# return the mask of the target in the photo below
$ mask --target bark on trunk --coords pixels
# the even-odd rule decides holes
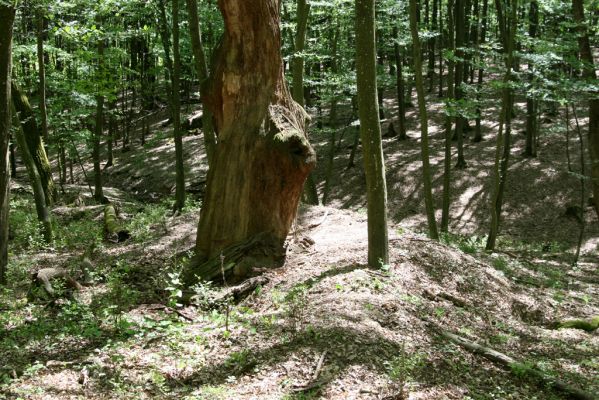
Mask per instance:
[[[368,227],[368,264],[372,267],[378,267],[389,262],[388,245],[387,214],[387,196],[385,172],[378,107],[376,73],[376,52],[374,23],[375,19],[374,0],[356,0],[355,4],[356,54],[356,64],[358,97],[358,107],[360,123],[360,134],[362,141],[362,149],[364,168],[366,175]]]
[[[47,243],[51,243],[53,239],[52,225],[49,211],[47,207],[41,180],[33,159],[27,146],[26,139],[13,106],[13,117],[16,128],[14,133],[17,141],[21,158],[26,167],[31,187],[32,187],[38,220],[42,226],[44,239]]]
[[[426,110],[426,102],[424,92],[424,83],[422,77],[422,66],[421,47],[420,40],[418,36],[418,28],[416,19],[417,9],[417,5],[416,0],[410,0],[410,27],[413,46],[414,72],[418,101],[418,105],[421,128],[421,156],[423,168],[423,184],[425,203],[429,232],[430,237],[435,240],[438,239],[438,233],[435,215],[435,209],[432,194],[431,174],[430,169],[428,141],[428,116]]]
[[[100,156],[101,138],[103,134],[103,111],[104,97],[101,93],[103,85],[100,78],[98,93],[96,96],[96,105],[95,128],[93,136],[93,157],[94,179],[94,197],[99,203],[104,199],[103,190],[102,173]],[[98,60],[98,73],[102,78],[103,72],[104,43],[102,39],[97,42]]]
[[[47,144],[49,139],[48,134],[46,100],[46,94],[44,48],[43,44],[44,36],[44,17],[42,12],[40,10],[37,20],[37,51],[38,67],[39,89],[39,104],[41,119],[41,130],[45,143]]]
[[[208,80],[209,74],[201,36],[198,14],[197,0],[187,0],[186,2],[189,20],[189,27],[196,70],[200,83],[200,96],[204,97],[204,83]],[[212,113],[203,105],[202,124],[202,128],[204,136],[204,143],[206,150],[209,166],[212,162],[216,142],[216,136],[214,130]]]
[[[42,139],[33,111],[26,96],[19,89],[15,82],[11,82],[11,97],[19,116],[22,128],[26,138],[28,147],[39,173],[42,184],[47,205],[50,206],[54,203],[57,195],[57,191],[53,181],[51,170]]]
[[[8,260],[8,242],[9,238],[8,225],[9,191],[10,185],[9,153],[10,115],[11,83],[11,62],[12,34],[15,9],[6,3],[0,3],[0,19],[2,22],[0,25],[0,285],[6,284],[6,268]]]
[[[589,102],[589,128],[588,132],[589,152],[591,163],[591,176],[593,191],[594,205],[596,212],[599,218],[599,97],[599,93],[592,93],[593,97]],[[572,0],[572,7],[575,22],[578,24],[579,38],[578,36],[580,59],[586,63],[582,75],[587,79],[592,80],[596,79],[596,74],[593,57],[591,51],[588,31],[585,24],[583,3],[582,0]]]
[[[208,174],[206,193],[200,216],[196,244],[196,267],[189,270],[185,278],[188,284],[193,282],[199,264],[219,255],[227,248],[249,240],[259,235],[280,253],[284,250],[283,245],[295,215],[305,179],[315,163],[315,155],[305,133],[306,113],[291,97],[284,78],[280,51],[279,0],[263,0],[248,2],[232,0],[219,0],[219,6],[224,19],[225,31],[206,96],[206,106],[213,112],[219,140]],[[215,270],[218,266],[202,272],[201,277],[208,276]],[[269,257],[277,257],[270,252]]]

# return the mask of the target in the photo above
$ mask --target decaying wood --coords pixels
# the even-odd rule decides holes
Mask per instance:
[[[468,303],[464,300],[458,297],[445,292],[434,293],[426,288],[424,291],[424,296],[432,300],[436,300],[440,299],[449,301],[458,307],[463,308],[467,307]]]
[[[130,234],[128,230],[124,229],[121,225],[117,215],[115,207],[111,204],[107,204],[104,209],[104,228],[107,239],[117,243],[122,242],[130,238]]]
[[[589,332],[593,332],[599,328],[599,315],[591,318],[587,320],[581,319],[574,319],[562,321],[558,322],[557,327],[561,329],[561,328],[565,328],[580,329]]]
[[[513,371],[518,371],[519,374],[527,375],[535,379],[544,385],[550,387],[566,394],[569,398],[579,400],[596,400],[596,397],[584,391],[569,385],[548,375],[537,369],[529,367],[502,353],[449,332],[439,329],[439,333],[445,338],[473,353],[478,354],[492,361],[503,365]]]
[[[67,288],[73,290],[82,290],[82,285],[72,277],[66,269],[60,268],[44,268],[32,273],[32,280],[30,289],[28,294],[28,298],[31,302],[35,297],[35,292],[36,288],[42,289],[51,299],[56,298],[57,294],[51,283],[57,279],[64,279]]]
[[[223,293],[219,295],[215,298],[216,302],[222,302],[230,298],[234,303],[238,303],[244,299],[256,289],[257,287],[262,286],[269,282],[268,278],[264,276],[257,276],[249,279],[238,285],[226,288]]]

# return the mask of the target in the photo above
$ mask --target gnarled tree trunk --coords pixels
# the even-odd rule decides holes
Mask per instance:
[[[258,0],[250,2],[240,2],[236,0],[219,0],[219,6],[224,19],[225,31],[206,95],[206,106],[213,112],[219,144],[215,149],[214,158],[208,173],[206,193],[198,227],[196,246],[196,262],[185,277],[187,283],[192,282],[194,274],[207,279],[220,275],[219,263],[204,263],[231,248],[260,236],[262,240],[256,241],[256,246],[265,245],[273,249],[266,256],[272,258],[283,252],[283,245],[295,215],[305,179],[315,164],[315,155],[305,133],[306,113],[291,97],[283,75],[283,65],[280,53],[279,0]],[[232,260],[224,259],[224,263],[229,264]]]

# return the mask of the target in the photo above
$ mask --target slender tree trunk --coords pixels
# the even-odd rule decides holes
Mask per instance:
[[[9,159],[10,157],[10,168],[12,177],[15,178],[17,174],[16,155],[14,140],[13,139],[9,139],[10,144],[9,148],[10,154]]]
[[[432,92],[434,85],[434,78],[435,56],[435,51],[436,37],[429,38],[429,48],[428,69],[429,87],[428,91]],[[432,24],[431,29],[433,33],[437,33],[437,12],[439,0],[433,0],[432,15]]]
[[[526,118],[526,142],[524,155],[528,157],[536,157],[537,153],[536,145],[537,127],[537,107],[538,101],[530,92],[527,97],[526,104],[527,111]],[[538,4],[536,0],[531,0],[529,10],[529,37],[534,40],[536,37],[538,25]],[[531,86],[534,84],[534,64],[529,62],[528,67],[529,75],[528,80]],[[530,52],[534,54],[534,48],[531,48]]]
[[[172,120],[175,143],[176,171],[176,187],[175,202],[173,208],[175,212],[181,211],[185,202],[185,183],[184,174],[183,151],[180,124],[180,67],[179,44],[178,5],[178,0],[172,0],[172,5],[173,19],[172,23],[173,45],[173,60],[170,56],[170,45],[168,25],[164,0],[159,0],[159,17],[160,33],[165,53],[165,62],[170,80],[169,106]]]
[[[53,239],[52,227],[50,213],[47,206],[41,180],[34,161],[29,151],[23,131],[21,127],[15,110],[13,110],[14,114],[13,116],[15,128],[15,134],[19,149],[20,154],[27,171],[29,180],[33,191],[37,215],[38,220],[42,226],[44,239],[47,243],[51,243]]]
[[[588,130],[589,152],[591,163],[591,176],[593,192],[594,205],[596,212],[599,218],[599,100],[598,93],[594,92],[594,97],[589,102],[589,126]],[[583,77],[589,80],[597,79],[590,43],[588,31],[585,22],[583,0],[572,0],[572,7],[574,19],[578,26],[578,39],[580,58],[585,64],[583,71]]]
[[[517,8],[518,0],[495,0],[505,63],[506,70],[504,78],[502,93],[502,107],[495,159],[494,174],[494,188],[491,200],[491,224],[485,250],[494,251],[501,220],[501,214],[509,164],[509,159],[511,148],[511,128],[513,95],[510,86],[514,59],[513,54],[517,22]],[[505,138],[502,132],[505,125]],[[505,14],[509,11],[509,15]]]
[[[209,77],[209,73],[204,50],[199,22],[198,13],[197,0],[186,0],[187,9],[189,20],[189,27],[195,64],[196,69],[200,83],[200,94],[203,99],[205,93],[205,85]],[[208,108],[203,105],[202,124],[202,129],[204,136],[204,143],[206,150],[209,166],[212,162],[216,142],[216,135],[214,129],[212,114]]]
[[[39,104],[41,119],[41,128],[42,136],[47,146],[49,141],[47,118],[46,101],[45,65],[44,54],[44,18],[43,13],[39,10],[37,18],[37,52],[38,66],[39,88]]]
[[[43,185],[46,202],[48,206],[52,205],[57,195],[57,191],[53,181],[50,165],[45,150],[40,132],[32,109],[27,98],[20,90],[14,81],[11,84],[11,96],[21,122],[22,128],[25,135],[29,151],[34,160]]]
[[[336,146],[337,120],[337,97],[333,96],[331,102],[329,120],[330,137],[329,150],[327,157],[327,163],[325,173],[325,178],[322,199],[322,205],[327,204],[329,196],[333,171],[334,161]],[[332,57],[331,64],[331,71],[334,75],[338,73],[338,53],[337,51],[340,32],[339,26],[337,24],[333,38],[331,48]]]
[[[421,154],[423,170],[423,175],[424,197],[430,237],[436,240],[438,239],[438,234],[435,216],[435,209],[432,194],[431,174],[429,161],[428,126],[428,117],[426,109],[426,101],[424,91],[424,83],[422,77],[422,66],[421,47],[420,40],[418,36],[417,13],[417,0],[410,0],[410,26],[413,48],[414,70],[418,102],[419,113],[421,128]]]
[[[222,276],[219,258],[222,252],[226,264],[240,260],[231,258],[235,248],[244,248],[244,256],[257,247],[261,249],[255,253],[261,267],[281,262],[284,255],[284,242],[295,217],[304,182],[315,162],[315,155],[305,133],[306,113],[292,98],[286,85],[280,51],[279,0],[256,0],[249,2],[234,0],[220,0],[219,6],[224,19],[225,31],[209,84],[205,103],[213,112],[219,140],[208,174],[206,192],[198,226],[195,263],[184,273],[184,282],[191,283],[196,275],[206,279]]]
[[[366,175],[368,220],[368,264],[373,267],[378,267],[389,262],[387,220],[387,193],[385,172],[378,107],[376,72],[375,10],[374,0],[355,0],[356,56],[357,84],[358,92],[358,105],[364,167]]]
[[[175,203],[173,207],[174,211],[181,211],[185,204],[186,193],[185,192],[185,177],[183,147],[181,128],[180,111],[180,75],[181,65],[179,39],[179,0],[172,0],[172,15],[173,55],[173,72],[171,76],[172,80],[172,110],[174,134],[176,159],[176,186]]]
[[[305,46],[307,27],[310,9],[310,4],[305,0],[297,0],[297,26],[294,44],[294,55],[292,61],[292,96],[295,101],[303,107],[304,105],[304,86],[303,82],[304,76],[304,60],[303,53]],[[308,177],[305,184],[303,193],[304,201],[309,204],[318,204],[318,194],[313,174],[311,173]]]
[[[451,186],[451,143],[453,123],[455,118],[452,114],[453,110],[449,110],[446,116],[445,123],[444,152],[443,196],[442,207],[441,232],[448,233]],[[449,50],[453,53],[455,49],[454,32],[454,7],[453,0],[448,0],[447,10],[448,24],[448,28],[447,43]],[[447,87],[447,95],[449,103],[454,101],[454,62],[452,57],[447,61],[448,72]]]
[[[10,128],[11,124],[10,111],[11,90],[12,44],[12,39],[13,25],[15,14],[15,8],[5,1],[0,4],[0,39],[0,285],[6,285],[6,271],[8,260],[8,243],[9,239],[8,226],[9,195],[10,191],[9,142]]]
[[[396,84],[397,92],[399,129],[398,140],[403,140],[407,139],[406,129],[405,104],[405,89],[403,73],[402,59],[400,50],[400,46],[398,42],[399,36],[398,27],[393,27],[393,37],[396,39],[394,43],[394,51],[396,70]]]
[[[483,79],[484,70],[482,66],[478,69],[477,85],[476,104],[475,136],[474,134],[473,142],[478,142],[482,141],[481,113],[480,99],[481,95]],[[488,8],[488,0],[483,0],[482,18],[482,22],[481,31],[479,38],[479,46],[486,41],[487,22]],[[480,61],[482,65],[482,56],[481,57]]]
[[[464,74],[464,52],[462,48],[464,46],[465,36],[465,9],[464,0],[455,0],[455,10],[454,14],[455,32],[455,38],[456,56],[459,58],[455,65],[455,83],[454,92],[456,101],[460,101],[464,96],[463,91],[461,86],[463,82]],[[463,147],[463,142],[464,118],[459,114],[456,119],[455,130],[455,135],[457,138],[458,159],[455,168],[460,169],[466,168],[467,166],[464,156]]]
[[[94,197],[98,202],[102,202],[104,197],[103,192],[103,187],[102,176],[100,146],[101,148],[101,140],[103,133],[103,121],[104,117],[103,113],[104,97],[102,93],[104,86],[103,80],[104,79],[104,40],[100,39],[97,44],[98,60],[98,66],[99,84],[98,93],[96,96],[96,105],[95,128],[93,138],[94,192]]]
[[[109,111],[108,120],[108,136],[106,140],[107,148],[107,161],[104,167],[105,170],[113,166],[114,164],[114,157],[113,142],[115,137],[116,125],[116,118],[115,114],[116,110],[116,100],[114,100],[109,102],[108,107]]]

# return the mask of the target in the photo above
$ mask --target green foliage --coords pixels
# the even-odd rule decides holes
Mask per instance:
[[[417,378],[418,370],[425,366],[427,359],[425,353],[417,352],[408,352],[406,349],[405,343],[403,343],[399,354],[390,360],[384,363],[387,374],[390,380],[396,384],[402,393],[406,384]]]
[[[484,243],[485,238],[481,236],[476,235],[470,236],[466,236],[448,233],[442,233],[440,238],[442,243],[446,244],[458,249],[467,254],[474,254],[484,249],[485,241]]]
[[[135,213],[129,222],[127,227],[134,241],[138,243],[147,243],[152,239],[168,232],[168,222],[169,206],[167,201],[164,201],[158,204],[149,204],[140,212]]]

